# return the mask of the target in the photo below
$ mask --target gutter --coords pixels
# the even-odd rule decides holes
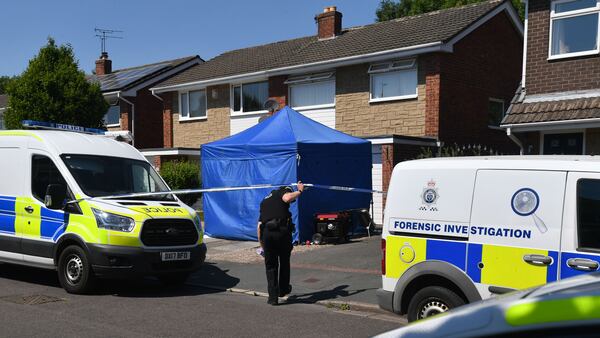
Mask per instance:
[[[227,83],[233,80],[246,78],[250,77],[271,76],[286,74],[293,70],[303,70],[306,68],[323,66],[332,67],[338,67],[358,63],[372,62],[377,60],[368,60],[370,59],[410,56],[419,54],[435,52],[451,52],[452,47],[447,45],[440,41],[431,43],[394,49],[367,54],[345,57],[331,60],[327,60],[310,63],[278,68],[250,73],[241,74],[218,78],[191,82],[170,86],[150,88],[151,91],[158,93],[177,90],[175,89],[196,86],[201,86],[214,85],[222,83]]]
[[[508,137],[519,147],[520,151],[520,155],[524,155],[524,148],[522,143],[512,132],[511,128],[507,128],[506,132]]]
[[[135,107],[134,103],[133,103],[125,98],[126,97],[121,96],[121,92],[117,92],[117,97],[127,103],[132,107],[131,130],[132,146],[135,146]]]

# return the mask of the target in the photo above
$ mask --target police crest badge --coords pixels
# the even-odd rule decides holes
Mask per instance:
[[[428,181],[421,194],[422,205],[418,210],[427,211],[437,211],[436,203],[439,198],[438,188],[436,186],[436,182],[432,179]]]

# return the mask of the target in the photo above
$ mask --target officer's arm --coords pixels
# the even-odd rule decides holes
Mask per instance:
[[[297,199],[303,191],[304,189],[304,185],[299,180],[298,185],[298,190],[294,192],[289,193],[285,193],[282,197],[282,200],[286,203],[291,203]]]
[[[261,224],[263,224],[259,221],[257,225],[257,237],[261,247],[262,248],[264,249],[263,244],[263,242],[261,236]]]

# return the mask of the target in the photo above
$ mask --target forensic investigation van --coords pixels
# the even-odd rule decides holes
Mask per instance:
[[[0,261],[57,270],[60,283],[65,290],[72,293],[85,293],[91,291],[98,277],[115,278],[154,275],[166,283],[181,283],[204,262],[206,251],[200,219],[194,211],[169,192],[168,186],[142,155],[131,145],[102,136],[67,131],[45,130],[9,130],[0,132]],[[165,194],[118,198],[119,194],[165,192]]]
[[[600,259],[600,159],[592,156],[506,156],[500,157],[443,158],[401,162],[394,169],[388,191],[382,239],[382,287],[377,292],[380,307],[401,314],[407,314],[409,321],[425,318],[458,306],[515,290],[527,288],[598,270]]]

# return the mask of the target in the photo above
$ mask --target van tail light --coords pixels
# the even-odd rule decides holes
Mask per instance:
[[[381,267],[382,275],[386,275],[386,240],[382,238],[381,241],[381,248],[382,252]]]

